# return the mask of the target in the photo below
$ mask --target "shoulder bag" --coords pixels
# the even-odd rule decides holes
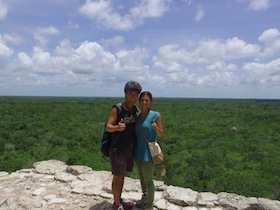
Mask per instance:
[[[142,126],[140,125],[142,133],[148,145],[149,150],[152,158],[152,161],[153,165],[157,165],[162,163],[163,161],[163,154],[159,144],[158,143],[156,139],[154,142],[150,142],[147,138],[145,134]]]

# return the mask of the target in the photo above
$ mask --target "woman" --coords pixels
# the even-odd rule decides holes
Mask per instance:
[[[149,141],[155,141],[157,136],[162,136],[163,133],[162,120],[159,112],[151,110],[150,106],[152,103],[152,94],[147,91],[140,93],[139,99],[139,103],[141,108],[141,111],[137,119],[136,125],[137,145],[135,157],[135,162],[138,170],[142,191],[142,199],[135,204],[139,208],[145,207],[143,208],[147,210],[152,210],[153,208],[154,195],[155,189],[153,181],[153,165],[152,160],[146,140],[144,134]]]

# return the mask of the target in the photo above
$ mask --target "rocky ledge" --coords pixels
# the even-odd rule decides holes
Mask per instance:
[[[37,210],[41,209],[70,210],[88,209],[93,210],[112,209],[111,206],[113,201],[111,191],[111,184],[112,176],[110,172],[104,171],[95,171],[86,166],[68,166],[63,162],[55,160],[47,160],[49,161],[36,162],[33,169],[23,169],[10,174],[6,172],[0,172],[0,210]],[[156,189],[154,208],[160,210],[166,209],[171,210],[223,210],[227,209],[232,210],[238,209],[255,210],[280,210],[280,201],[252,197],[248,198],[243,196],[223,192],[216,194],[209,192],[196,192],[191,189],[165,185],[162,181],[155,181]],[[134,202],[141,198],[140,181],[136,179],[126,178],[123,194],[123,199]]]

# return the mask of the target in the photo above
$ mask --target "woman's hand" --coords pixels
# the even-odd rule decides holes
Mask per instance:
[[[163,130],[162,123],[160,115],[156,120],[154,120],[151,126],[152,126],[152,129],[156,131],[157,136],[162,136],[163,134]]]
[[[156,131],[156,130],[158,127],[156,122],[154,120],[152,124],[152,129]]]

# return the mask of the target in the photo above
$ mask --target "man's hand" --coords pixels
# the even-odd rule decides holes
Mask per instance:
[[[124,131],[126,128],[126,124],[124,122],[123,117],[118,124],[118,126],[117,130],[120,131]]]

